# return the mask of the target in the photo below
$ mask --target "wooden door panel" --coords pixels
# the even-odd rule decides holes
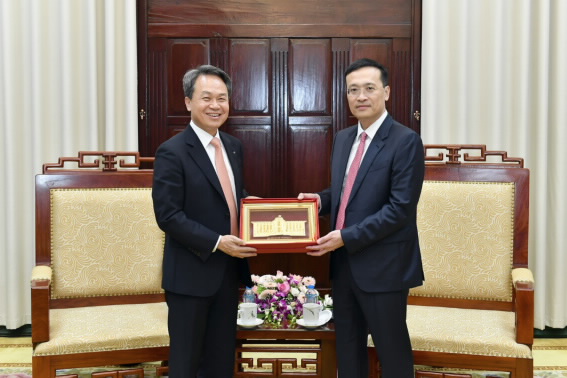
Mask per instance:
[[[391,88],[391,92],[390,99],[387,105],[391,113],[395,115],[396,120],[405,125],[410,126],[413,124],[412,98],[411,94],[413,90],[414,80],[411,69],[411,41],[408,37],[404,39],[397,39],[393,40],[392,49],[392,59],[390,65],[392,73],[390,82]]]
[[[230,39],[229,63],[228,72],[234,82],[233,87],[233,92],[231,100],[231,115],[250,115],[265,114],[269,113],[270,95],[269,97],[270,83],[270,39]]]
[[[167,54],[168,40],[164,39],[150,39],[148,45],[148,77],[147,81],[148,85],[146,97],[151,96],[146,107],[148,109],[147,114],[148,119],[144,122],[149,126],[139,131],[147,136],[146,146],[150,149],[151,153],[143,150],[145,156],[152,156],[159,145],[168,138],[167,128],[163,126],[167,125],[167,87],[168,83],[167,68],[168,63]],[[161,128],[156,126],[161,124]]]
[[[244,181],[246,185],[246,189],[251,195],[263,197],[271,197],[274,183],[274,175],[271,170],[272,164],[272,156],[271,152],[272,148],[271,125],[267,122],[263,125],[252,125],[238,124],[236,120],[232,120],[227,130],[231,134],[240,139],[244,147]]]
[[[331,43],[330,39],[292,39],[290,42],[290,105],[290,115],[309,113],[315,113],[329,115],[331,107],[331,86],[332,74],[331,59]]]
[[[361,58],[368,58],[373,59],[387,67],[391,77],[396,73],[391,71],[392,39],[352,39],[350,42],[350,60],[351,62]],[[357,121],[348,108],[348,125],[356,124]],[[393,105],[391,99],[387,104],[387,111],[396,118],[396,113],[394,113],[392,107]]]
[[[333,135],[331,125],[327,123],[326,125],[307,125],[297,126],[291,125],[289,129],[289,148],[288,152],[289,160],[289,170],[285,176],[288,177],[289,195],[293,197],[297,196],[301,192],[315,192],[320,191],[329,186],[330,180],[330,159],[329,159]]]
[[[185,105],[182,79],[186,71],[191,68],[209,62],[210,50],[210,44],[208,39],[170,39],[168,47],[168,72],[167,111],[168,119],[175,117],[182,117],[185,121],[188,117],[188,113]]]
[[[391,67],[392,39],[351,39],[351,61],[366,57],[377,61],[387,67]]]

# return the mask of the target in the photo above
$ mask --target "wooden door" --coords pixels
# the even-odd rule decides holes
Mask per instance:
[[[138,3],[139,54],[140,151],[145,155],[152,156],[160,143],[184,129],[191,118],[184,105],[181,79],[186,69],[207,63],[222,67],[233,79],[230,117],[222,129],[242,140],[245,150],[245,185],[251,194],[263,197],[296,197],[299,192],[313,192],[326,188],[330,181],[330,155],[334,133],[356,122],[348,110],[343,72],[351,62],[362,57],[374,58],[390,69],[392,94],[387,107],[395,119],[419,132],[419,121],[412,115],[419,107],[420,34],[421,0],[359,0],[347,2],[338,0],[288,0],[279,3],[272,0],[210,1],[143,0]],[[250,261],[253,274],[282,272],[315,276],[319,287],[329,287],[328,257],[314,258],[299,254],[261,256]],[[321,235],[329,231],[328,218],[321,218]]]

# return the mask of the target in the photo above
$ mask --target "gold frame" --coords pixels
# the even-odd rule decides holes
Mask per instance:
[[[306,245],[314,245],[319,237],[318,206],[316,199],[302,200],[281,198],[279,199],[243,199],[241,206],[241,226],[240,237],[249,245],[257,248],[259,252],[307,252]],[[298,210],[305,212],[305,219],[297,220],[286,220],[285,215],[293,212],[296,219]],[[259,221],[254,219],[254,214],[273,214],[274,219]],[[251,235],[255,229],[253,223],[261,223],[262,231],[260,236]],[[306,231],[298,235],[302,227]],[[278,227],[277,231],[273,230],[274,225]],[[298,222],[305,223],[301,226]]]

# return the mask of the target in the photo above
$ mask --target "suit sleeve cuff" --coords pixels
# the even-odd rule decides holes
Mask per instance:
[[[222,235],[219,235],[218,239],[212,251],[212,253],[216,252],[218,247],[220,243],[220,241],[222,237]]]

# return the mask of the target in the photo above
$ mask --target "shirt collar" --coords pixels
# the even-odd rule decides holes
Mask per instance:
[[[212,136],[208,133],[199,127],[191,120],[190,125],[192,127],[196,134],[199,139],[205,148],[208,146],[214,137],[220,137],[218,130],[216,134],[217,135],[213,136]]]
[[[372,140],[377,132],[379,128],[384,121],[388,114],[388,111],[383,111],[385,112],[381,115],[379,119],[378,119],[365,130],[364,130],[360,124],[360,122],[358,122],[357,135],[357,139],[358,139],[361,133],[364,132],[366,133],[369,140]]]

